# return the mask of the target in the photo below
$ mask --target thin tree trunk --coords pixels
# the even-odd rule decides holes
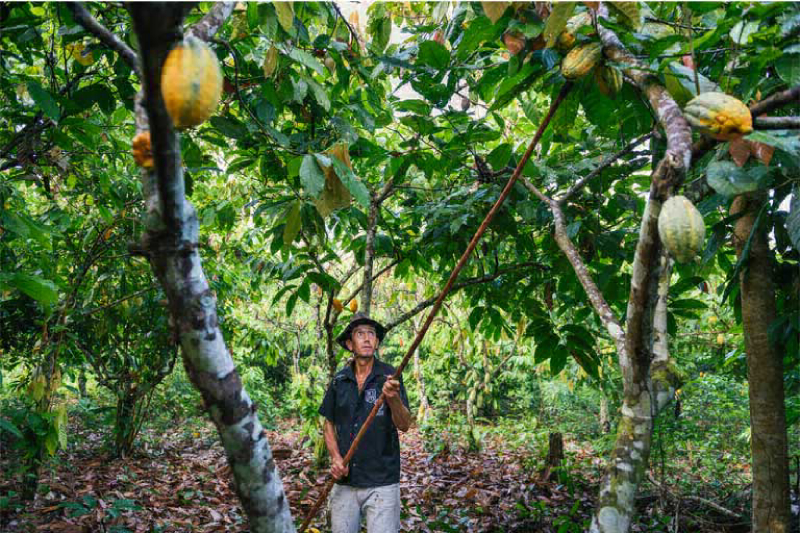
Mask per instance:
[[[603,395],[600,401],[600,422],[601,430],[603,434],[608,434],[610,431],[610,424],[608,408],[608,401],[607,396]]]
[[[789,461],[784,399],[783,367],[781,350],[770,342],[768,331],[776,316],[775,288],[772,281],[773,269],[773,254],[770,250],[764,223],[756,227],[759,211],[765,207],[767,199],[764,194],[738,196],[731,207],[731,215],[743,215],[735,222],[734,239],[737,256],[741,259],[746,243],[750,240],[749,254],[740,277],[741,304],[748,372],[751,425],[751,446],[753,479],[752,530],[756,533],[785,533],[789,531],[790,518],[789,505]]]
[[[175,3],[131,3],[129,7],[138,41],[142,78],[142,100],[147,109],[137,103],[137,132],[150,130],[155,167],[155,171],[143,170],[141,175],[146,209],[146,231],[142,242],[136,251],[148,257],[152,268],[167,295],[188,376],[201,394],[206,408],[219,433],[233,476],[235,490],[253,533],[293,533],[295,529],[280,477],[265,433],[255,412],[255,406],[243,386],[230,353],[225,344],[216,311],[216,299],[204,274],[197,245],[198,223],[196,211],[186,199],[179,140],[164,106],[160,84],[161,66],[168,52],[182,32],[182,20],[188,6]],[[200,39],[207,38],[215,32],[233,9],[232,3],[217,3],[191,31]]]
[[[374,261],[374,244],[377,227],[378,210],[379,208],[378,198],[373,194],[371,198],[366,235],[364,263],[364,272],[361,303],[361,311],[370,316],[372,295],[372,280]]]

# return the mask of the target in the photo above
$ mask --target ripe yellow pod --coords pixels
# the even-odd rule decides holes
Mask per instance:
[[[216,110],[222,92],[223,78],[217,57],[205,43],[193,37],[187,37],[184,41],[173,48],[169,53],[162,67],[161,80],[161,89],[167,110],[176,128],[184,128],[196,126],[208,119]]]

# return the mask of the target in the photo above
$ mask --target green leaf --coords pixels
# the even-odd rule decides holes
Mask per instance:
[[[377,3],[373,5],[375,9],[371,15],[369,24],[367,30],[368,34],[372,37],[371,46],[378,52],[382,52],[386,47],[390,40],[391,34],[392,22],[390,14],[387,14],[383,5]]]
[[[289,34],[293,34],[294,19],[293,2],[278,1],[273,3],[277,14],[278,20],[282,28]]]
[[[714,161],[709,164],[706,170],[708,184],[718,193],[730,197],[759,189],[764,183],[764,179],[767,175],[768,169],[764,167],[755,167],[747,171],[738,167],[732,161]]]
[[[487,157],[487,161],[495,171],[503,169],[508,163],[512,154],[512,145],[505,143],[496,147]]]
[[[283,240],[284,245],[291,245],[300,231],[302,220],[301,213],[302,203],[298,200],[296,200],[288,211],[286,223],[284,227]]]
[[[543,34],[547,47],[553,47],[558,37],[565,28],[568,20],[572,16],[576,3],[574,2],[559,2],[553,4],[552,10],[546,22]]]
[[[331,108],[331,103],[327,92],[324,87],[312,79],[307,79],[308,86],[313,94],[315,99],[320,106],[327,112],[329,112]]]
[[[800,251],[800,186],[795,185],[793,192],[788,215],[786,221],[787,230],[791,241],[797,251]]]
[[[235,139],[244,139],[247,135],[247,129],[244,124],[235,119],[218,116],[214,116],[209,119],[209,123],[221,133],[227,137]]]
[[[791,54],[785,54],[778,59],[775,64],[775,68],[779,76],[788,84],[792,86],[800,84],[800,54],[793,53]]]
[[[337,158],[332,156],[331,160],[336,174],[347,189],[361,206],[365,207],[369,207],[370,201],[370,195],[368,190],[364,184],[359,181],[350,168]]]
[[[37,276],[20,273],[15,273],[6,280],[7,285],[16,288],[30,297],[44,304],[51,305],[57,302],[58,298],[58,289],[52,281]]]
[[[20,439],[24,438],[23,435],[16,426],[9,422],[3,419],[0,419],[0,430],[4,430],[12,434]]]
[[[733,41],[740,46],[745,45],[748,43],[750,36],[757,32],[759,23],[757,22],[748,22],[740,21],[730,30],[730,36]]]
[[[315,199],[320,195],[324,188],[325,182],[325,176],[315,157],[311,155],[306,155],[303,158],[299,173],[302,186],[307,194]]]
[[[612,7],[621,16],[617,19],[624,24],[634,29],[638,29],[641,21],[639,3],[634,1],[626,1],[622,2],[609,2],[608,5]]]
[[[289,54],[290,58],[299,63],[314,70],[318,75],[323,75],[323,65],[314,56],[307,52],[298,48],[294,48]],[[283,3],[279,2],[276,5]]]
[[[696,85],[694,79],[695,74],[693,70],[677,62],[674,61],[667,64],[664,72],[665,84],[668,91],[678,104],[682,106],[697,95]],[[721,92],[721,88],[715,83],[703,75],[698,73],[697,75],[701,93],[710,92]]]
[[[44,113],[46,115],[54,121],[58,122],[60,115],[60,110],[57,102],[50,92],[44,89],[38,82],[31,80],[27,84],[28,93],[37,105]]]
[[[562,345],[558,345],[550,348],[554,351],[553,352],[550,358],[550,373],[554,376],[559,374],[566,366],[568,359],[568,354]]]
[[[438,70],[443,70],[448,67],[450,60],[450,55],[447,49],[436,41],[431,40],[420,43],[417,61],[417,65],[428,66]]]
[[[763,143],[777,148],[784,151],[793,156],[800,157],[800,138],[794,130],[773,130],[771,131],[757,131],[747,136],[746,139],[751,141]]]

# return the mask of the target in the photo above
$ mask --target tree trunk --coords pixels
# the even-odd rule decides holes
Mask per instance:
[[[78,377],[78,386],[81,399],[82,398],[87,398],[87,392],[86,388],[87,384],[87,379],[85,365],[81,365]]]
[[[608,434],[610,431],[610,424],[608,408],[608,400],[605,395],[603,395],[600,402],[600,422],[601,430],[603,434]]]
[[[377,196],[373,194],[371,198],[368,219],[368,225],[366,233],[365,251],[364,258],[364,275],[363,280],[361,304],[360,308],[362,312],[370,316],[372,292],[372,283],[374,260],[374,244],[377,227],[377,223],[379,204]]]
[[[548,453],[545,466],[540,479],[544,482],[548,482],[552,477],[554,472],[561,466],[561,462],[564,458],[564,452],[563,437],[560,432],[554,432],[549,434],[548,441]]]
[[[186,370],[193,384],[201,392],[205,407],[219,434],[230,466],[236,492],[253,533],[293,533],[295,529],[278,470],[263,428],[255,412],[256,408],[245,390],[223,337],[216,311],[216,298],[205,277],[198,249],[198,220],[196,212],[186,198],[179,138],[167,113],[162,96],[160,82],[161,67],[167,54],[182,33],[182,20],[188,6],[177,3],[133,3],[129,5],[138,42],[142,77],[142,99],[137,103],[136,132],[150,130],[155,170],[143,170],[141,175],[145,200],[145,236],[136,251],[148,257],[152,268],[167,295]],[[232,3],[216,3],[191,31],[199,38],[209,38],[234,8]]]
[[[740,276],[741,305],[748,373],[751,426],[751,443],[753,482],[752,527],[753,532],[785,533],[789,531],[790,516],[789,507],[789,474],[788,447],[784,400],[783,368],[781,350],[770,343],[768,331],[776,316],[775,289],[772,281],[773,261],[764,223],[756,227],[759,211],[766,205],[766,195],[760,194],[737,196],[731,208],[731,215],[741,214],[734,227],[734,239],[737,255],[740,259],[749,238],[750,249]]]
[[[115,450],[117,455],[122,458],[128,457],[132,451],[137,431],[139,425],[137,403],[139,399],[133,390],[128,389],[120,392],[121,396],[117,399],[117,410],[115,420],[114,434],[115,440]]]

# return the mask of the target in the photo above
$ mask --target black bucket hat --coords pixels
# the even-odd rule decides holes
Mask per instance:
[[[386,328],[376,321],[371,319],[364,312],[357,312],[352,317],[349,324],[341,334],[336,338],[336,342],[345,349],[349,351],[346,345],[346,341],[351,339],[352,332],[358,325],[369,325],[375,328],[376,334],[380,343],[382,341],[386,333]]]

